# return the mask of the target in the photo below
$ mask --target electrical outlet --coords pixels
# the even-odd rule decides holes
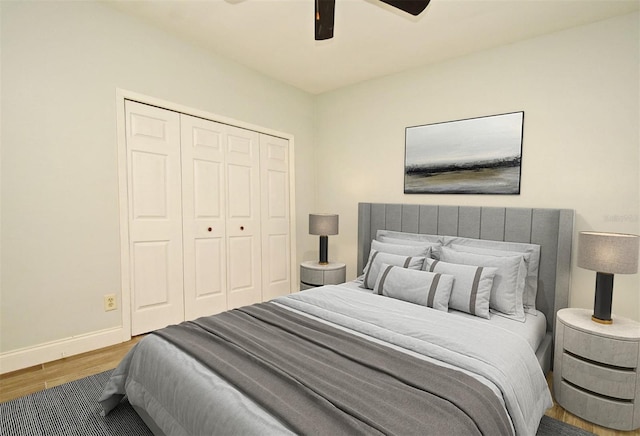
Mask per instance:
[[[117,305],[116,294],[108,294],[104,295],[104,310],[107,311],[111,311],[117,309]]]

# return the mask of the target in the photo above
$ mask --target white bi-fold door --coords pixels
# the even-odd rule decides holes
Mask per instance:
[[[153,330],[160,324],[167,325],[184,320],[183,271],[181,170],[180,159],[180,131],[179,114],[149,106],[126,102],[126,127],[128,192],[129,244],[132,333],[137,334]]]
[[[131,317],[132,335],[140,334],[174,323],[269,299],[290,292],[290,251],[288,141],[220,123],[126,100],[126,128],[130,239],[129,248],[132,304]]]
[[[225,190],[225,126],[211,121],[185,115],[181,115],[182,174],[184,271],[184,286],[185,320],[224,310],[227,304],[226,297],[226,238],[225,217],[226,213]]]
[[[290,252],[289,248],[291,243],[290,226],[289,158],[288,140],[267,135],[260,135],[261,200],[262,248],[262,300],[268,300],[289,293],[291,286]]]
[[[185,287],[184,291],[185,307],[185,318],[190,319],[261,301],[260,218],[259,149],[259,136],[256,132],[182,114],[182,176]]]

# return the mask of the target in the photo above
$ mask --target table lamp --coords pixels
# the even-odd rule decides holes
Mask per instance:
[[[324,265],[328,264],[328,235],[337,235],[339,226],[339,218],[337,214],[309,214],[309,234],[316,235],[320,235],[319,256],[319,264]]]
[[[596,271],[596,282],[593,321],[604,324],[612,324],[611,311],[614,274],[633,274],[638,272],[638,254],[640,238],[636,235],[615,233],[593,232],[579,232],[577,265],[583,268]]]

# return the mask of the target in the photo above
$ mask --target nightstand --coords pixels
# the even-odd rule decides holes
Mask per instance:
[[[640,323],[625,318],[615,317],[611,325],[598,324],[591,320],[592,310],[570,308],[557,311],[553,376],[554,390],[556,401],[566,410],[584,419],[602,426],[619,430],[632,430],[640,428]]]
[[[306,261],[301,263],[300,268],[300,290],[303,290],[324,285],[345,283],[346,278],[346,266],[344,263],[330,262],[327,264],[320,264],[316,261]]]

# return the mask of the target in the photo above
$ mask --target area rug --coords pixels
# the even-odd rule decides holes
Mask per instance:
[[[44,435],[99,436],[119,435],[126,436],[154,436],[147,427],[128,402],[124,401],[106,417],[99,416],[102,409],[97,401],[112,371],[108,371],[71,382],[0,404],[0,436]]]
[[[126,400],[105,417],[100,416],[101,408],[97,402],[111,371],[100,373],[0,404],[0,436],[130,436],[152,436],[151,432]],[[536,436],[585,436],[593,434],[548,417],[544,415]]]

